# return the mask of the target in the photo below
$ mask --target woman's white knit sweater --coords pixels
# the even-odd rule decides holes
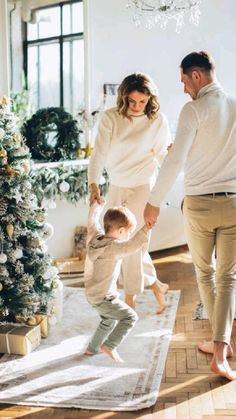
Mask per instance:
[[[149,120],[145,114],[134,116],[132,114],[132,120],[122,116],[118,113],[115,107],[104,112],[101,118],[95,143],[95,147],[91,157],[88,172],[88,180],[89,184],[94,183],[99,184],[104,167],[107,170],[111,184],[121,187],[134,187],[146,184],[150,184],[155,173],[155,169],[160,166],[167,152],[167,146],[171,142],[171,138],[168,123],[166,118],[162,113],[158,113],[158,118],[154,120]]]

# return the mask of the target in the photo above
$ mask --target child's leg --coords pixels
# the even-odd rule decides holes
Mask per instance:
[[[133,327],[136,322],[138,318],[136,312],[132,309],[125,303],[117,298],[111,302],[111,311],[110,315],[114,317],[119,321],[113,330],[108,336],[106,340],[101,347],[101,350],[110,356],[113,360],[118,361],[122,361],[117,352],[116,349],[125,338]]]
[[[101,319],[102,319],[89,344],[85,353],[87,355],[91,355],[95,354],[99,352],[100,347],[114,328],[116,324],[116,320],[104,316],[100,314]]]

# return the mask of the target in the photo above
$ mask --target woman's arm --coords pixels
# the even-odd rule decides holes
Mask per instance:
[[[90,194],[90,206],[96,201],[101,204],[100,198],[100,194],[99,185],[100,181],[105,165],[107,157],[109,150],[112,133],[112,122],[107,111],[102,116],[99,124],[97,136],[96,137],[94,149],[91,156],[88,169],[88,182]]]

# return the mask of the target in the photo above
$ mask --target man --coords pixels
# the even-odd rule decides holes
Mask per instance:
[[[192,52],[181,61],[181,80],[184,85],[184,92],[190,95],[193,100],[184,105],[180,115],[175,141],[162,166],[157,180],[145,209],[144,214],[145,221],[153,227],[160,213],[160,205],[167,192],[173,184],[182,167],[185,175],[185,196],[183,208],[185,229],[187,240],[194,264],[201,298],[209,316],[213,332],[213,342],[206,342],[199,347],[206,352],[214,351],[210,369],[214,372],[231,380],[236,379],[236,372],[231,369],[228,363],[227,358],[231,351],[230,343],[235,307],[236,273],[236,99],[227,95],[216,81],[214,61],[207,52]]]

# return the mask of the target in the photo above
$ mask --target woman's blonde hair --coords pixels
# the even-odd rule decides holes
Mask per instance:
[[[128,97],[131,92],[137,91],[146,95],[150,98],[149,99],[144,112],[150,120],[156,119],[158,115],[158,111],[160,107],[158,100],[156,88],[151,78],[147,75],[143,73],[133,73],[125,78],[120,85],[118,89],[117,105],[118,113],[129,119],[132,119],[128,114],[128,110],[129,106]]]
[[[127,230],[134,231],[137,223],[134,214],[126,207],[120,206],[118,207],[112,207],[107,210],[104,216],[103,220],[105,233],[107,234],[110,230],[117,229],[123,227]]]

